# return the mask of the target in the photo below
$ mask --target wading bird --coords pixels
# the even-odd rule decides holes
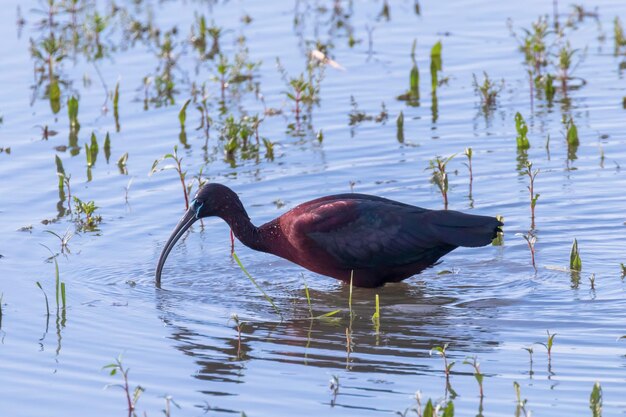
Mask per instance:
[[[201,218],[215,216],[222,218],[241,242],[250,248],[279,256],[317,273],[348,282],[353,274],[353,285],[361,287],[377,287],[389,282],[397,282],[416,274],[436,263],[438,259],[459,246],[476,247],[489,244],[499,231],[503,223],[492,217],[473,215],[447,210],[430,210],[370,195],[356,194],[343,194],[323,197],[301,204],[277,218],[259,227],[254,226],[238,196],[229,187],[211,182],[198,191],[189,208],[177,225],[163,248],[156,270],[156,285],[160,287],[162,270],[167,257],[177,241],[192,224]]]

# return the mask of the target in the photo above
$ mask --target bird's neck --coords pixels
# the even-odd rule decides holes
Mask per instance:
[[[230,227],[235,237],[248,247],[255,250],[264,250],[263,243],[258,228],[245,216],[224,216],[223,218]]]
[[[253,249],[265,251],[262,238],[258,228],[252,223],[243,205],[236,194],[232,193],[226,200],[222,206],[223,208],[217,215],[223,219],[230,227],[235,237],[247,246]]]

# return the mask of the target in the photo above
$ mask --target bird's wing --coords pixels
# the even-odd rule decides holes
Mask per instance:
[[[442,255],[441,250],[448,252],[453,246],[441,241],[437,236],[436,231],[428,225],[429,210],[407,205],[389,200],[367,196],[367,199],[339,199],[323,202],[307,208],[306,215],[299,216],[293,227],[296,236],[306,236],[347,267],[354,268],[362,268],[404,265],[421,261],[432,262]]]

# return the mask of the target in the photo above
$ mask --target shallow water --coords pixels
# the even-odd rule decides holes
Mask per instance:
[[[589,415],[589,396],[595,381],[602,383],[604,415],[624,415],[626,404],[622,393],[626,375],[626,320],[625,286],[620,269],[626,243],[626,177],[621,167],[626,161],[624,54],[614,55],[613,20],[617,15],[626,22],[626,6],[611,0],[583,4],[587,11],[598,11],[564,32],[576,52],[574,76],[587,82],[582,88],[557,93],[551,106],[540,94],[531,101],[524,57],[506,25],[509,17],[516,33],[546,13],[552,23],[552,2],[500,3],[473,0],[422,4],[419,17],[411,1],[391,2],[386,21],[382,1],[358,2],[298,2],[122,1],[111,17],[111,4],[99,2],[96,9],[109,20],[100,38],[104,57],[70,47],[53,72],[61,79],[61,110],[53,114],[44,83],[36,89],[39,61],[30,54],[30,41],[67,37],[71,13],[55,12],[53,29],[42,23],[47,5],[9,0],[0,18],[4,54],[0,64],[0,149],[0,175],[3,180],[0,204],[0,292],[3,296],[0,335],[0,408],[5,416],[72,415],[127,415],[124,391],[108,385],[122,380],[101,369],[122,353],[131,385],[146,388],[137,405],[138,415],[159,415],[169,394],[179,406],[171,415],[319,416],[390,415],[415,406],[415,391],[421,391],[422,400],[453,399],[457,414],[516,415],[515,380],[533,416]],[[435,156],[457,155],[450,163],[450,209],[505,217],[504,246],[454,250],[438,265],[406,281],[375,290],[354,289],[352,321],[347,313],[349,289],[334,280],[316,275],[286,261],[236,245],[237,255],[282,311],[282,321],[231,258],[228,227],[213,218],[195,226],[171,254],[164,270],[162,291],[154,288],[154,267],[162,246],[185,208],[180,183],[173,170],[148,175],[154,161],[178,144],[189,181],[204,166],[204,178],[228,185],[238,193],[257,225],[310,198],[355,190],[432,208],[442,208],[442,199],[427,167]],[[220,51],[232,61],[242,35],[252,61],[262,61],[253,78],[263,98],[243,85],[227,87],[222,116],[215,60],[200,61],[189,40],[195,13],[222,27]],[[163,70],[154,41],[124,41],[124,12],[143,22],[151,15],[162,33],[175,26],[175,104],[144,103],[144,80]],[[59,198],[54,156],[61,157],[75,196],[95,202],[103,219],[96,232],[81,232],[69,241],[70,253],[56,256],[67,295],[67,309],[56,309],[54,266],[44,245],[59,254],[58,235],[77,226]],[[316,41],[327,45],[330,54],[346,71],[325,67],[318,105],[312,106],[296,135],[287,126],[296,122],[275,58],[292,77],[305,70],[307,52]],[[266,116],[258,131],[274,144],[275,159],[266,158],[263,144],[257,158],[226,160],[218,132],[226,115],[262,114],[265,107],[283,110],[279,116]],[[207,150],[195,102],[187,110],[187,148],[180,142],[178,112],[195,84],[207,83],[212,124]],[[517,235],[531,228],[527,178],[520,168],[525,158],[541,171],[536,178],[536,273],[525,241]],[[485,114],[472,87],[472,73],[506,80],[496,108]],[[414,108],[395,98],[408,90],[412,40],[417,38],[416,61],[420,71],[420,105]],[[449,79],[431,95],[430,47],[442,41],[443,78]],[[72,94],[80,96],[78,146],[70,148],[67,101]],[[516,150],[514,114],[519,110],[528,121],[531,146],[526,155]],[[349,126],[352,95],[363,113],[376,117],[383,101],[389,116],[386,122],[367,121]],[[562,119],[571,117],[578,127],[581,143],[574,155],[568,151]],[[84,147],[94,131],[101,148],[89,181]],[[567,270],[572,240],[580,245],[583,269],[577,282]],[[462,361],[476,355],[484,378],[485,397],[481,403],[472,369]],[[430,348],[447,344],[453,366],[448,391],[442,361]],[[310,286],[313,315],[341,309],[335,320],[310,320],[303,280]],[[472,199],[468,198],[469,179],[463,151],[468,146],[474,150]],[[118,80],[120,88],[118,133],[110,96]],[[371,322],[375,293],[381,297],[380,329]],[[397,142],[395,120],[403,111],[405,143]],[[556,334],[550,363],[544,347],[548,331]],[[559,3],[559,20],[563,26],[573,8]],[[128,152],[127,174],[121,174],[115,162]],[[106,162],[102,142],[110,132],[111,158]],[[79,23],[95,13],[91,5],[76,15]],[[244,321],[239,342],[232,313]],[[49,299],[51,314],[47,317],[44,295],[35,282],[40,282]],[[40,125],[58,132],[44,141]],[[340,382],[335,396],[328,386],[333,376]],[[351,332],[351,352],[346,349],[346,328]],[[534,348],[532,368],[524,348]],[[80,45],[93,38],[82,32]],[[350,29],[357,43],[349,47]],[[154,80],[147,90],[154,97]]]

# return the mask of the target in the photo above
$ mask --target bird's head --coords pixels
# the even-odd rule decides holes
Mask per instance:
[[[235,193],[229,188],[223,185],[215,183],[209,183],[199,189],[190,203],[188,209],[179,221],[162,250],[156,269],[156,285],[160,288],[161,275],[164,264],[167,257],[179,239],[190,227],[193,223],[202,218],[213,216],[228,217],[230,213],[243,211],[246,217],[245,210],[241,202]]]

